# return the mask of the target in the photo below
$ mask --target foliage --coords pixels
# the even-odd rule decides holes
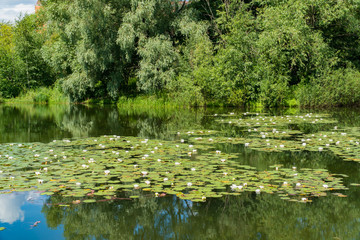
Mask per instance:
[[[360,73],[357,69],[347,68],[345,69],[340,69],[330,72],[326,75],[321,77],[312,79],[310,83],[304,84],[299,86],[298,93],[298,97],[302,105],[309,107],[315,107],[319,106],[321,107],[332,106],[336,105],[339,106],[354,105],[358,105],[360,101],[360,97],[359,93],[360,89]]]
[[[22,19],[17,20],[15,28],[14,41],[15,51],[17,55],[21,61],[21,69],[17,70],[22,72],[23,79],[21,80],[23,87],[26,87],[27,89],[44,86],[51,86],[54,82],[54,75],[52,74],[52,70],[46,63],[42,57],[41,48],[45,41],[45,36],[41,20],[35,15],[25,15]]]
[[[356,1],[320,0],[284,0],[280,1],[258,0],[201,1],[141,0],[78,0],[70,1],[48,0],[42,2],[42,9],[34,15],[27,15],[19,19],[14,26],[2,22],[1,29],[0,90],[3,97],[16,97],[22,90],[57,84],[72,102],[81,102],[87,99],[111,99],[115,102],[120,96],[153,95],[165,95],[181,105],[200,106],[212,104],[237,106],[259,104],[265,107],[287,106],[292,98],[302,106],[312,106],[355,105],[358,101],[355,91],[358,87],[358,72],[360,68],[360,3]]]
[[[21,75],[19,71],[20,67],[19,59],[16,55],[14,48],[14,28],[9,24],[4,23],[0,23],[0,97],[5,97],[5,98],[17,96],[21,90],[21,86],[19,80]]]
[[[25,92],[22,92],[18,97],[10,99],[5,100],[5,102],[10,103],[58,103],[56,104],[63,103],[69,103],[69,101],[68,97],[63,94],[59,89],[59,87],[55,86],[51,87],[42,87],[34,89],[30,89]]]

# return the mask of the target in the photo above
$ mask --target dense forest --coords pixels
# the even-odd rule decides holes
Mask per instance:
[[[242,106],[260,103],[266,107],[284,106],[293,101],[302,106],[314,106],[357,105],[360,101],[360,1],[356,0],[201,0],[181,1],[159,0],[42,0],[40,10],[35,14],[22,16],[14,23],[0,23],[0,98],[12,98],[31,89],[58,89],[73,102],[81,102],[87,99],[108,99],[115,100],[145,95],[163,97],[187,106],[220,105]]]

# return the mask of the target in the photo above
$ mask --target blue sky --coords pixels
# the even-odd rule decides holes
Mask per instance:
[[[37,1],[38,0],[0,0],[0,22],[3,21],[9,21],[14,22],[14,21],[20,14],[21,13],[33,13],[35,10],[35,5]]]

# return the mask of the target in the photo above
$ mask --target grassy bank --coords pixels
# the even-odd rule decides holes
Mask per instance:
[[[118,108],[123,109],[133,109],[152,110],[157,109],[155,110],[165,109],[169,110],[181,108],[187,108],[191,107],[189,106],[177,101],[175,101],[165,96],[157,97],[158,96],[146,95],[140,95],[142,96],[131,97],[133,98],[124,97],[120,97],[117,103]]]
[[[32,89],[27,91],[19,95],[18,97],[9,99],[4,99],[4,102],[9,103],[30,103],[45,104],[49,104],[53,103],[62,104],[66,103],[66,104],[70,103],[69,98],[64,95],[58,88],[48,88],[42,87],[44,88]]]

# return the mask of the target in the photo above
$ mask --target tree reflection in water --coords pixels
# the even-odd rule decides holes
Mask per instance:
[[[171,196],[160,198],[148,197],[144,196],[133,201],[122,200],[122,201],[101,202],[90,204],[73,205],[69,207],[61,207],[55,204],[64,201],[61,197],[53,196],[43,207],[42,211],[46,217],[48,226],[54,228],[64,223],[64,235],[66,239],[194,239],[332,239],[336,237],[340,239],[360,239],[360,223],[357,219],[360,215],[359,203],[354,199],[343,199],[336,197],[317,199],[311,204],[294,203],[281,200],[275,196],[267,194],[258,196],[250,193],[237,197],[227,197],[220,199],[210,199],[205,203],[194,203]]]

